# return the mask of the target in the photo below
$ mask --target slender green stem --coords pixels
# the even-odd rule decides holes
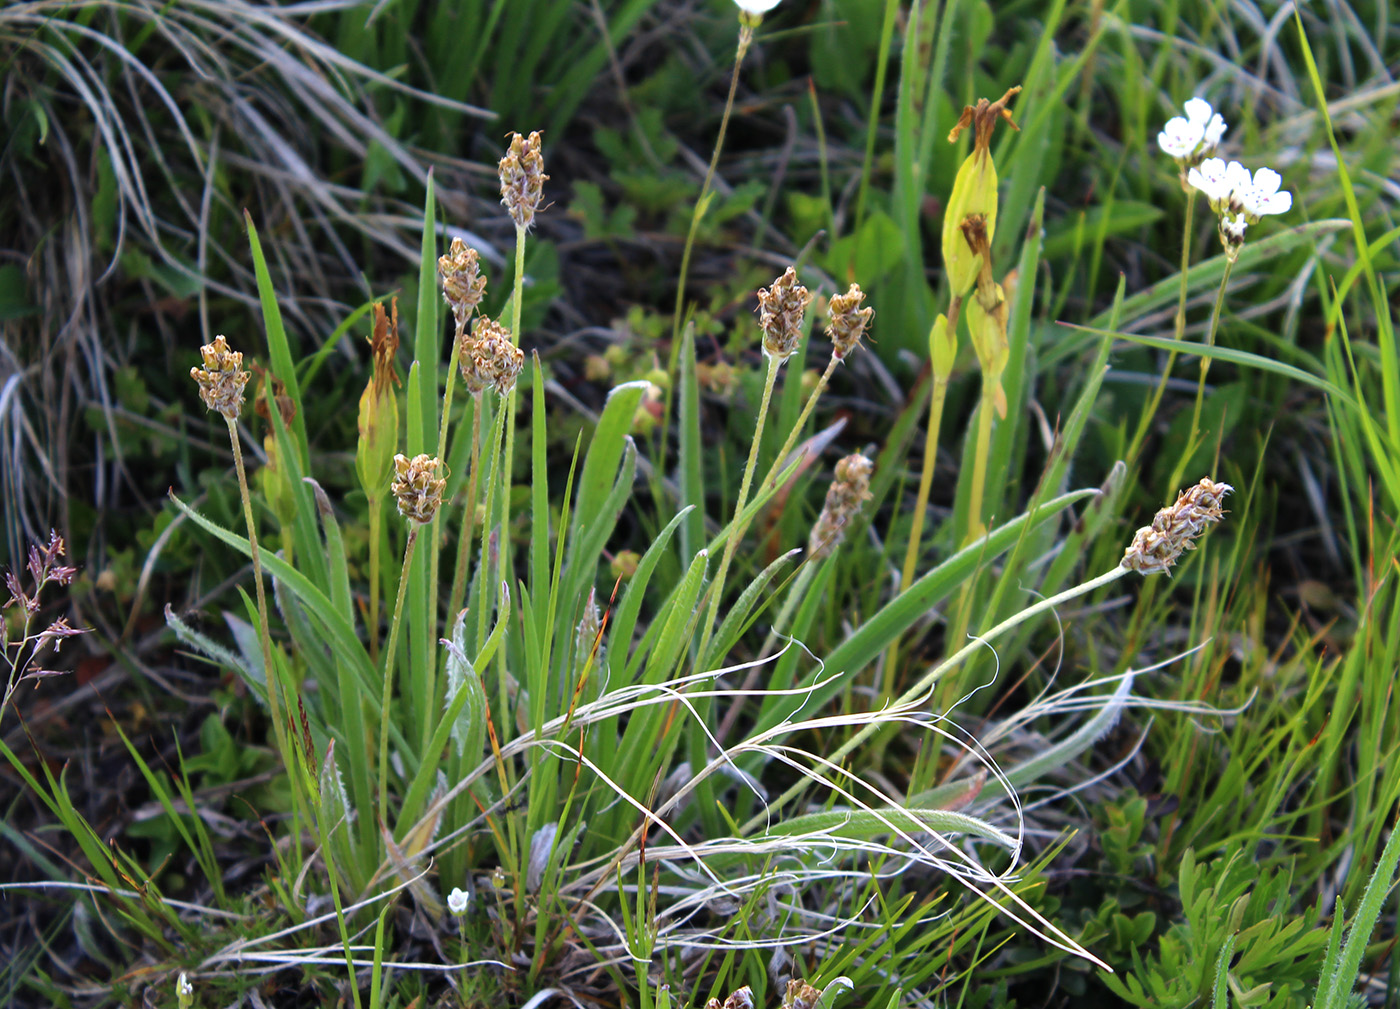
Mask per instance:
[[[1199,444],[1200,424],[1206,380],[1211,358],[1203,354],[1201,358],[1197,395],[1194,404],[1190,436],[1174,468],[1169,485],[1173,487],[1179,486],[1186,469]],[[1206,348],[1214,346],[1223,306],[1223,301],[1233,265],[1233,258],[1227,258],[1214,305],[1205,343]]]
[[[1128,568],[1117,566],[1098,577],[1070,588],[1027,607],[980,635],[930,670],[890,706],[892,710],[907,709],[931,699],[931,688],[947,673],[977,650],[984,648],[1025,621],[1078,597],[1094,591],[1115,581],[1128,573]],[[799,781],[742,827],[741,834],[747,835],[767,822],[804,789],[806,783]],[[873,720],[824,759],[837,765],[857,747],[879,732],[887,723]]]
[[[877,129],[891,47],[899,4],[897,0],[886,0],[869,111],[867,120],[868,126],[855,211],[850,233],[857,234],[863,222],[869,187]]]
[[[777,454],[768,472],[759,486],[773,483],[784,467],[788,457],[820,398],[827,386],[831,377],[840,361],[834,355],[829,362],[817,385],[809,397],[802,411],[783,445]]]
[[[922,537],[922,532],[936,459],[936,455],[948,379],[948,375],[940,376],[935,372],[932,376],[933,388],[930,404],[930,415],[926,435],[917,503],[913,517],[901,580],[901,591],[905,591],[912,582]],[[947,332],[956,338],[962,300],[962,296],[953,296],[947,317]]]
[[[768,366],[760,408],[757,417],[755,431],[734,511],[736,518],[742,513],[746,504],[756,464],[766,419],[778,372],[784,360],[774,356],[768,356]],[[719,569],[710,588],[710,598],[699,647],[696,653],[697,662],[706,662],[706,651],[713,632],[728,569],[739,542],[743,537],[745,530],[744,526],[736,526],[727,540]]]
[[[716,141],[703,183],[694,207],[682,255],[673,318],[673,330],[667,370],[669,375],[675,373],[680,343],[679,337],[689,263],[700,222],[707,208],[707,200],[725,138],[736,94],[741,65],[753,38],[753,28],[743,21],[742,17],[728,95],[723,111]]]
[[[443,477],[446,467],[447,433],[458,368],[457,363],[458,350],[465,331],[465,321],[457,327],[454,337],[445,386],[439,426],[439,438],[436,455],[438,462],[437,476]],[[430,649],[426,665],[427,684],[426,697],[420,699],[422,719],[421,732],[422,748],[425,753],[430,742],[434,726],[434,717],[439,708],[436,699],[437,664],[436,659],[436,641],[438,636],[435,631],[429,635]],[[436,624],[438,617],[439,574],[441,546],[440,525],[443,509],[439,508],[432,518],[430,537],[428,619]]]
[[[985,535],[986,528],[983,517],[985,486],[993,416],[995,411],[995,387],[984,374],[983,382],[984,386],[978,413],[978,436],[975,449],[974,464],[969,497],[967,542],[971,542]]]
[[[1223,305],[1223,301],[1235,259],[1227,257],[1227,259],[1213,309],[1205,346],[1213,348],[1215,342]],[[1210,355],[1202,355],[1200,363],[1200,373],[1192,425],[1192,440],[1194,440],[1199,430],[1199,422],[1203,400],[1205,384],[1211,361]]]
[[[1174,322],[1174,340],[1179,342],[1183,339],[1186,322],[1186,311],[1193,217],[1197,191],[1194,187],[1189,187],[1187,195],[1187,202],[1184,220],[1181,262],[1179,274],[1180,281],[1177,310]],[[1165,367],[1152,396],[1146,404],[1125,460],[1131,465],[1140,451],[1148,430],[1159,406],[1178,354],[1174,348],[1170,353]]]
[[[387,809],[388,741],[393,675],[396,663],[396,651],[411,563],[419,531],[419,524],[410,521],[405,553],[397,593],[397,597],[384,658],[379,747],[378,804],[381,821],[387,825],[389,821]]]
[[[377,495],[367,495],[369,515],[369,569],[370,587],[368,623],[369,627],[371,661],[377,665],[379,658],[379,603],[380,581],[380,546],[382,519],[382,499]]]
[[[292,756],[283,725],[280,700],[280,685],[272,658],[270,630],[263,578],[260,552],[239,435],[234,419],[224,417],[229,432],[249,543],[254,577],[259,623],[259,634],[263,658],[270,713],[274,728],[274,738],[285,763]],[[288,766],[289,773],[297,780],[293,766]],[[299,792],[299,788],[294,783],[294,789]]]
[[[948,382],[935,375],[932,379],[932,388],[924,449],[924,460],[917,493],[912,526],[901,573],[899,592],[905,592],[913,582],[921,552],[922,528],[929,500]],[[887,651],[883,681],[883,697],[892,697],[894,692],[900,636],[896,634]]]
[[[485,515],[481,531],[481,553],[478,561],[477,610],[478,627],[477,644],[478,648],[486,639],[486,632],[488,611],[495,596],[489,550],[489,539],[496,502],[497,489],[500,482],[500,455],[499,451],[506,414],[503,403],[498,408],[493,422],[490,450],[485,458],[489,464],[487,481],[483,497]]]
[[[326,866],[329,886],[331,891],[337,924],[345,957],[354,1009],[360,1009],[361,1003],[356,980],[356,972],[349,934],[335,869],[331,844],[331,836],[336,824],[327,827],[319,814],[315,819],[319,841]]]
[[[477,392],[473,398],[473,424],[467,493],[463,513],[453,580],[449,602],[448,620],[454,622],[465,593],[467,564],[474,528],[480,457],[482,394]]]

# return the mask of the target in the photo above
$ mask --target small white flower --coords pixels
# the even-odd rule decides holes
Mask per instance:
[[[1214,211],[1219,212],[1221,206],[1228,201],[1235,181],[1234,174],[1221,158],[1209,158],[1188,170],[1187,181],[1204,195]]]
[[[1189,168],[1200,164],[1203,160],[1213,156],[1227,128],[1223,118],[1215,112],[1209,103],[1199,98],[1192,98],[1184,104],[1185,117],[1176,116],[1170,119],[1158,136],[1159,146],[1183,168]]]
[[[181,972],[178,977],[177,986],[177,999],[180,1009],[189,1009],[193,1004],[193,987],[185,972]]]
[[[1173,117],[1167,121],[1163,130],[1158,135],[1159,146],[1169,156],[1180,161],[1188,160],[1203,140],[1204,134],[1201,126],[1181,117]]]
[[[1226,125],[1222,117],[1216,113],[1208,102],[1199,98],[1192,98],[1183,105],[1189,122],[1200,127],[1202,135],[1202,149],[1196,153],[1199,158],[1213,155],[1227,129]]]
[[[733,0],[741,10],[752,15],[761,15],[771,10],[776,7],[780,0]]]
[[[459,888],[454,887],[448,896],[447,902],[449,911],[454,915],[459,916],[463,915],[466,911],[469,899],[469,895]]]
[[[1292,208],[1292,195],[1287,191],[1280,191],[1281,177],[1278,173],[1268,168],[1260,168],[1255,173],[1253,178],[1240,194],[1245,219],[1251,224],[1257,223],[1262,216],[1285,213]]]

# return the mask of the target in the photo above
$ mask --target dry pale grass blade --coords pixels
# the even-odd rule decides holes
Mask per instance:
[[[200,329],[207,339],[210,297],[257,307],[255,284],[240,243],[243,206],[280,226],[279,241],[270,247],[282,309],[293,329],[321,338],[344,318],[346,302],[364,298],[362,253],[351,253],[344,236],[361,234],[402,264],[418,262],[422,211],[410,201],[330,180],[320,163],[327,150],[342,149],[355,161],[381,155],[412,180],[435,168],[440,201],[459,219],[494,212],[494,201],[471,198],[466,183],[474,168],[464,161],[417,152],[396,138],[377,112],[370,89],[485,120],[490,111],[425,92],[349,58],[311,31],[309,19],[357,7],[350,1],[279,5],[223,0],[170,4],[153,0],[38,0],[0,6],[0,57],[6,61],[8,93],[29,101],[46,134],[44,143],[0,148],[0,187],[18,225],[6,251],[23,259],[41,312],[0,328],[0,437],[4,443],[7,543],[12,552],[51,524],[70,532],[69,497],[91,502],[100,513],[135,502],[149,509],[147,480],[129,470],[123,452],[114,371],[134,363],[137,339],[112,332],[115,304],[144,299],[170,356],[200,340],[178,317],[183,296],[169,297],[172,282],[198,293]],[[108,564],[100,522],[83,555],[96,570]],[[75,433],[84,411],[97,408],[103,420],[88,441]],[[145,276],[133,277],[131,263],[152,263]],[[499,258],[488,242],[473,240],[488,258]],[[74,487],[75,466],[92,475]]]

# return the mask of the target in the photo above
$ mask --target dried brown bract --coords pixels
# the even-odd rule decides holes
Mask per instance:
[[[1208,528],[1221,520],[1224,514],[1222,506],[1224,497],[1234,490],[1230,485],[1203,478],[1198,484],[1180,493],[1174,505],[1157,511],[1150,526],[1140,528],[1123,556],[1122,566],[1144,575],[1167,572],[1185,551],[1194,549],[1195,542]]]
[[[543,183],[550,177],[544,173],[541,151],[541,133],[535,130],[526,138],[517,133],[513,134],[508,151],[498,164],[502,202],[518,228],[525,229],[530,228],[543,197]]]
[[[769,357],[782,361],[793,355],[800,345],[801,329],[806,308],[812,297],[808,289],[799,282],[795,270],[789,267],[769,288],[758,290],[763,351]]]
[[[252,374],[242,367],[243,354],[230,349],[223,335],[218,335],[212,343],[200,347],[204,368],[191,367],[190,376],[198,383],[201,397],[208,409],[219,413],[229,420],[237,420],[243,401],[244,389]]]
[[[423,453],[410,460],[400,453],[394,456],[395,478],[391,486],[400,514],[408,519],[423,524],[430,523],[441,504],[446,481],[436,476],[441,462],[435,457]]]
[[[845,294],[832,296],[829,303],[829,324],[825,332],[833,345],[833,357],[841,361],[857,347],[874,314],[872,308],[862,307],[865,295],[858,284],[852,283]]]

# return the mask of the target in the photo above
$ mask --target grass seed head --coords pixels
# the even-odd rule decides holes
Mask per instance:
[[[400,454],[396,454],[393,459],[396,477],[391,486],[400,513],[403,517],[422,524],[430,523],[441,504],[446,479],[436,477],[441,463],[436,457],[425,454],[417,455],[411,460]]]
[[[862,307],[865,295],[858,284],[852,283],[845,294],[833,296],[829,302],[829,314],[830,322],[825,332],[833,345],[833,357],[841,361],[857,347],[874,314],[873,308]]]
[[[469,247],[459,238],[453,238],[448,255],[440,256],[438,263],[444,299],[453,312],[454,320],[459,331],[464,331],[468,321],[483,299],[486,286],[486,278],[480,274],[479,253],[474,249]]]
[[[1150,525],[1138,529],[1121,562],[1122,566],[1144,575],[1167,572],[1185,551],[1194,549],[1196,539],[1224,516],[1223,503],[1225,496],[1234,490],[1230,485],[1203,478],[1198,484],[1180,493],[1174,504],[1157,512]]]
[[[241,410],[245,388],[252,374],[242,367],[243,354],[230,349],[224,336],[218,335],[212,343],[200,347],[204,368],[191,367],[190,375],[198,384],[201,398],[209,410],[219,413],[229,420],[236,420]]]
[[[501,187],[502,203],[519,229],[529,229],[543,197],[543,183],[550,178],[544,172],[541,151],[541,133],[535,130],[526,138],[517,133],[513,134],[507,153],[501,160],[498,167]]]
[[[835,479],[828,490],[823,508],[810,534],[808,548],[809,559],[818,560],[829,556],[844,537],[845,528],[858,512],[865,501],[870,499],[869,484],[874,463],[860,452],[840,459],[835,468]]]
[[[781,362],[792,356],[799,347],[805,310],[812,297],[808,289],[799,282],[795,270],[790,266],[769,288],[758,290],[763,353]]]

